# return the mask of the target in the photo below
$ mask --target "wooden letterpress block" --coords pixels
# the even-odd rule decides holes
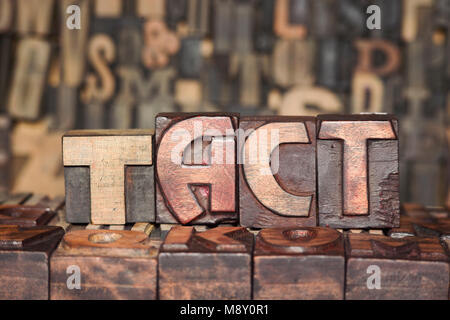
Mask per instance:
[[[255,49],[259,52],[265,52],[270,53],[272,50],[274,39],[273,30],[272,32],[274,3],[272,0],[266,1],[262,1],[256,4],[255,25]],[[302,1],[302,6],[295,6],[295,9],[299,9],[302,10],[307,1]]]
[[[81,230],[71,230],[67,232],[60,245],[50,261],[51,271],[50,295],[52,300],[71,299],[87,300],[92,299],[108,300],[113,299],[156,299],[157,273],[157,255],[160,241],[149,237],[149,233],[131,230],[91,230],[87,229]]]
[[[335,9],[338,17],[337,21],[339,33],[352,38],[363,35],[367,29],[366,26],[366,18],[367,20],[366,11],[363,7],[363,3],[359,1],[349,0],[336,1],[336,5]]]
[[[251,262],[253,243],[253,235],[244,228],[240,227],[219,227],[203,232],[196,232],[193,227],[176,226],[171,229],[163,244],[158,258],[159,268],[159,298],[163,300],[172,299],[194,300],[229,299],[251,299]]]
[[[380,76],[384,76],[396,71],[399,67],[400,63],[400,51],[398,47],[390,41],[377,39],[373,39],[369,40],[357,40],[355,43],[359,55],[356,70],[366,72],[370,72]],[[375,66],[376,61],[374,58],[375,53],[380,53],[381,52],[385,55],[384,62],[382,65]]]
[[[22,227],[28,227],[46,225],[56,216],[56,211],[60,210],[64,205],[64,197],[56,197],[52,200],[46,196],[34,195],[23,195],[19,194],[17,195],[11,196],[0,204],[0,225],[16,225]]]
[[[15,225],[27,227],[33,226],[44,225],[48,222],[54,217],[55,213],[47,208],[39,207],[41,206],[17,205],[0,205],[0,224],[5,225]]]
[[[11,116],[29,120],[34,120],[39,116],[40,110],[40,106],[46,82],[46,76],[49,63],[50,53],[50,43],[38,38],[25,38],[20,40],[17,46],[17,56],[15,61],[14,70],[8,102],[8,111]]]
[[[211,224],[233,222],[237,220],[236,138],[235,133],[237,126],[237,114],[227,113],[206,113],[202,114],[188,113],[161,113],[156,118],[156,129],[155,133],[156,149],[156,223]]]
[[[12,160],[10,135],[12,126],[11,121],[8,117],[4,116],[0,116],[0,193],[6,193],[10,190],[11,182],[11,164]],[[2,101],[1,96],[0,97],[0,101]]]
[[[330,37],[336,34],[337,30],[336,26],[338,25],[336,12],[337,6],[337,2],[332,0],[319,0],[311,2],[311,9],[312,20],[311,29],[311,33],[314,37],[319,38]]]
[[[8,32],[12,29],[12,25],[14,14],[13,15],[14,6],[14,2],[11,0],[1,0],[0,3],[0,34],[3,33]]]
[[[281,228],[265,229],[260,231],[256,239],[254,257],[253,299],[278,299],[282,300],[289,299],[343,299],[344,295],[345,261],[343,235],[334,229],[316,227],[316,228],[307,227],[305,228]]]
[[[12,225],[0,225],[0,281],[2,284],[0,287],[0,299],[17,300],[23,299],[28,300],[47,300],[49,297],[49,264],[50,256],[57,246],[64,233],[62,228],[50,226],[27,227],[23,227]]]
[[[273,63],[272,70],[274,82],[281,87],[286,88],[296,85],[300,85],[308,87],[313,85],[315,79],[313,65],[314,67],[316,56],[316,49],[315,42],[311,40],[290,40],[280,39],[275,42],[272,59]]]
[[[84,127],[88,129],[98,129],[104,128],[105,122],[105,111],[104,113],[105,104],[113,95],[115,91],[116,83],[114,76],[109,66],[115,59],[116,53],[116,48],[111,37],[104,33],[98,33],[89,39],[88,48],[88,58],[94,72],[89,72],[86,77],[86,82],[80,97],[85,106],[84,115]]]
[[[309,116],[315,116],[320,113],[334,113],[343,111],[343,105],[336,93],[324,88],[313,86],[305,86],[299,85],[294,87],[284,94],[279,112],[282,115],[296,115],[301,114]],[[312,108],[309,106],[315,106]]]
[[[304,0],[275,0],[273,29],[276,35],[284,39],[302,39],[307,35],[307,30],[309,7],[308,3]],[[290,22],[290,16],[292,12],[293,23]]]
[[[179,72],[181,77],[196,78],[200,76],[202,68],[203,62],[202,51],[202,39],[199,37],[186,37],[181,40],[181,45],[180,50],[178,54],[178,64]]]
[[[95,0],[95,7],[94,11],[96,16],[98,17],[107,18],[116,18],[121,16],[122,12],[122,4],[123,6],[122,0]]]
[[[13,40],[11,34],[2,34],[0,30],[0,101],[7,101],[8,89],[11,76],[11,68],[12,46]],[[5,112],[5,107],[3,104],[0,108],[1,112]]]
[[[376,75],[372,73],[361,71],[356,71],[353,76],[352,84],[351,103],[351,111],[354,113],[370,112],[371,113],[382,112],[384,105],[383,106],[384,86],[383,81]]]
[[[16,4],[17,13],[16,16],[16,31],[21,35],[28,35],[32,33],[44,36],[49,34],[52,24],[53,9],[56,1],[54,0],[18,0]]]
[[[260,117],[240,117],[239,156],[239,175],[240,225],[247,227],[265,228],[270,227],[317,226],[316,211],[316,129],[315,118],[305,117],[262,116]]]
[[[450,222],[449,211],[444,208],[434,207],[430,208],[412,204],[408,204],[405,209],[405,206],[402,207],[402,214],[400,217],[400,226],[397,228],[393,228],[388,231],[388,235],[395,238],[399,238],[407,236],[414,236],[426,238],[448,238],[450,235]]]
[[[66,195],[66,216],[68,222],[77,223],[110,224],[123,224],[127,222],[149,222],[154,221],[154,197],[152,148],[153,130],[99,130],[95,131],[81,130],[67,132],[63,138],[63,155]]]
[[[387,115],[350,115],[346,116],[330,115],[318,116],[317,152],[319,225],[337,228],[385,228],[399,226],[399,192],[398,169],[398,125],[395,117]]]
[[[119,89],[111,105],[111,113],[110,122],[112,128],[121,129],[127,129],[133,127],[133,112],[137,102],[134,81],[140,81],[133,76],[140,74],[139,73],[141,54],[141,37],[139,27],[132,21],[127,18],[125,24],[119,32],[118,51],[118,64],[116,71],[119,81]]]
[[[380,235],[360,234],[348,234],[345,242],[347,261],[346,286],[346,293],[345,298],[350,300],[355,299],[448,299],[449,275],[449,268],[448,257],[438,239],[411,237],[396,239]]]
[[[401,31],[402,39],[406,42],[413,42],[417,37],[420,28],[419,25],[419,11],[426,9],[430,9],[433,3],[433,0],[410,0],[408,1],[404,1],[402,6],[403,10],[402,29]]]

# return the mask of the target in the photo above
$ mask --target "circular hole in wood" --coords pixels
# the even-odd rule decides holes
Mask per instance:
[[[91,234],[88,238],[89,241],[94,243],[103,244],[112,243],[118,240],[122,237],[122,235],[117,233],[93,233],[95,234]]]
[[[316,233],[314,230],[306,229],[293,229],[291,230],[287,230],[283,232],[284,237],[289,240],[294,241],[307,241],[315,237]]]

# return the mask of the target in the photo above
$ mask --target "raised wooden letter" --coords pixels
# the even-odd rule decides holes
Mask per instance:
[[[96,131],[69,131],[63,138],[63,159],[65,170],[66,196],[66,213],[68,222],[83,223],[91,222],[95,224],[123,224],[127,222],[146,222],[154,220],[153,203],[152,130],[126,130],[122,131],[106,130]]]
[[[316,148],[315,127],[315,119],[307,117],[241,117],[240,122],[240,144],[239,149],[241,160],[239,164],[240,202],[240,222],[241,226],[262,228],[267,227],[307,226],[316,226],[316,215],[315,174],[316,170],[315,161]]]
[[[373,115],[359,115],[343,116],[326,115],[318,117],[318,151],[317,155],[318,167],[319,217],[320,225],[338,228],[381,228],[399,226],[399,193],[398,170],[398,134],[397,121],[393,116]]]
[[[222,221],[235,221],[237,217],[236,206],[236,160],[235,131],[237,124],[237,114],[187,114],[165,113],[158,115],[156,119],[157,167],[157,222],[162,223],[216,223]],[[192,164],[186,164],[191,157],[191,151],[193,151],[194,158]]]

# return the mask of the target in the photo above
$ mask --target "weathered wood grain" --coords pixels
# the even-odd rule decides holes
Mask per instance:
[[[122,131],[108,130],[86,131],[70,131],[63,136],[63,158],[65,170],[66,187],[67,221],[72,222],[91,222],[95,224],[123,224],[127,222],[146,222],[154,220],[153,199],[153,153],[152,148],[153,130],[126,130]]]
[[[311,117],[300,117],[260,116],[258,117],[241,117],[240,121],[239,154],[239,187],[240,225],[247,227],[265,228],[270,227],[317,226],[316,209],[316,167],[315,163],[316,145],[316,134],[315,119]]]
[[[247,300],[251,299],[251,265],[253,242],[253,235],[244,228],[240,227],[217,227],[204,232],[196,232],[193,227],[176,226],[171,229],[162,246],[159,256],[159,299],[164,300],[170,299],[191,300],[234,299]]]
[[[282,228],[264,229],[260,231],[256,239],[254,257],[253,292],[253,299],[297,300],[312,299],[343,299],[344,295],[345,269],[344,243],[342,234],[332,229],[317,227],[307,227],[305,228]]]

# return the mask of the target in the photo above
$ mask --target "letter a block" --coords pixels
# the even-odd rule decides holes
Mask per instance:
[[[188,300],[235,299],[251,299],[251,264],[253,245],[253,234],[241,227],[219,227],[202,232],[196,233],[194,227],[184,226],[176,226],[171,229],[163,243],[159,257],[159,298],[163,300],[172,299]]]
[[[406,237],[398,239],[385,236],[359,233],[361,234],[347,234],[345,247],[347,260],[346,283],[346,299],[350,300],[357,299],[383,300],[400,299],[408,300],[417,299],[422,300],[429,299],[434,300],[438,299],[447,300],[449,287],[449,263],[445,250],[437,238]]]
[[[317,151],[318,173],[318,191],[319,225],[335,228],[389,228],[399,226],[399,187],[398,126],[396,118],[386,115],[324,115],[318,117]]]
[[[283,228],[263,229],[256,238],[254,257],[253,299],[279,299],[283,300],[308,299],[344,299],[345,268],[344,245],[342,233],[329,228],[315,227],[305,227],[303,228]]]
[[[111,224],[124,224],[128,222],[154,222],[155,218],[154,209],[154,178],[152,156],[152,146],[153,130],[99,130],[95,131],[81,130],[67,132],[63,138],[63,157],[66,193],[66,216],[67,222],[74,223]]]
[[[50,257],[57,246],[64,233],[63,229],[59,227],[48,226],[22,227],[14,225],[0,225],[0,300],[49,300],[49,263]]]
[[[316,211],[316,122],[314,117],[262,116],[260,117],[242,117],[240,121],[239,142],[239,150],[240,224],[245,227],[265,228],[270,227],[317,226]]]
[[[233,222],[237,220],[237,201],[236,164],[236,141],[235,132],[237,128],[238,114],[222,114],[210,113],[202,114],[180,113],[163,113],[156,117],[155,133],[156,145],[156,199],[157,223],[206,224],[214,224],[224,222]]]

